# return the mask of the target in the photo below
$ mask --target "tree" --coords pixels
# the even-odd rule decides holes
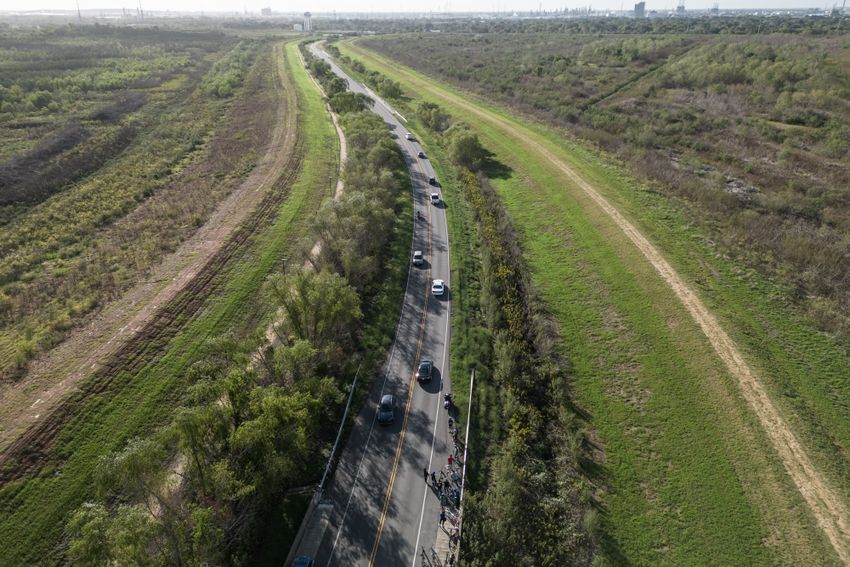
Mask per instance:
[[[124,449],[107,456],[101,458],[99,465],[99,482],[101,490],[109,493],[113,493],[142,501],[157,500],[162,504],[164,500],[158,489],[163,483],[166,473],[162,464],[168,460],[167,453],[161,444],[154,439],[144,439],[134,438],[128,442]]]
[[[293,339],[302,339],[310,342],[317,351],[324,354],[330,363],[338,362],[343,348],[352,345],[352,331],[362,316],[357,293],[343,277],[324,270],[320,272],[299,269],[287,275],[275,275],[269,278],[266,287],[273,303],[284,312],[285,318],[273,328],[283,344],[290,344]]]
[[[169,461],[167,452],[157,438],[147,439],[132,439],[123,450],[101,459],[99,471],[99,479],[102,491],[140,502],[150,517],[156,518],[168,543],[168,552],[173,562],[179,566],[184,565],[186,552],[183,531],[183,520],[181,516],[180,504],[167,480],[169,469],[163,465]]]
[[[108,528],[107,533],[114,564],[140,566],[155,565],[167,563],[168,549],[163,546],[162,529],[141,505],[121,505],[117,510]],[[160,552],[152,554],[150,549],[156,549]]]
[[[348,84],[346,80],[334,74],[332,74],[324,77],[321,81],[326,96],[331,97],[346,92],[348,88]]]
[[[352,287],[358,291],[364,291],[378,274],[380,253],[395,217],[391,208],[381,206],[381,197],[370,198],[362,191],[349,191],[339,201],[330,201],[323,205],[313,224],[313,233],[322,244],[319,254],[313,261],[316,268],[320,270],[330,270],[342,274],[348,281],[357,282]],[[367,174],[356,176],[360,179],[368,179]]]
[[[314,59],[310,65],[311,70],[314,76],[315,76],[321,80],[323,78],[327,75],[332,75],[332,69],[330,65],[324,61],[320,59]]]
[[[211,468],[216,460],[220,458],[223,453],[230,430],[230,424],[221,405],[214,403],[190,409],[182,407],[178,412],[173,422],[174,429],[178,436],[180,447],[185,454],[190,457],[190,469],[197,479],[199,489],[203,495],[209,497],[214,495],[209,479]]]
[[[334,112],[339,114],[343,114],[363,111],[369,108],[374,100],[364,94],[347,91],[330,96],[329,103]]]
[[[392,99],[397,99],[401,97],[403,92],[400,83],[397,82],[385,77],[382,77],[377,80],[377,89],[382,96]]]
[[[236,475],[245,486],[251,485],[261,497],[277,494],[304,478],[305,472],[316,463],[317,451],[317,440],[320,433],[331,434],[335,428],[335,419],[329,419],[328,409],[338,407],[343,397],[332,378],[306,380],[294,389],[282,389],[277,387],[257,388],[251,392],[251,418],[242,423],[232,435],[230,443],[233,464]]]
[[[110,521],[108,512],[102,504],[86,503],[75,511],[68,523],[67,530],[70,536],[68,555],[70,562],[75,565],[95,567],[108,564],[111,558],[111,552],[107,534],[107,527]]]
[[[317,364],[318,352],[309,341],[299,339],[284,345],[272,345],[264,355],[266,366],[274,383],[284,386],[290,386],[302,380],[315,375]]]
[[[459,125],[455,125],[446,132],[449,139],[449,150],[451,158],[456,163],[473,171],[479,170],[487,156],[487,151],[483,148],[477,135],[472,133],[465,128]]]
[[[440,107],[437,104],[425,101],[421,101],[417,107],[417,115],[426,127],[435,132],[442,132],[448,127],[449,121],[449,115]]]
[[[253,392],[251,405],[253,418],[242,423],[231,437],[231,444],[238,475],[245,482],[254,486],[261,496],[281,492],[293,483],[303,472],[313,448],[312,443],[311,426],[317,416],[306,409],[310,401],[307,396],[286,391],[276,388],[258,388]]]

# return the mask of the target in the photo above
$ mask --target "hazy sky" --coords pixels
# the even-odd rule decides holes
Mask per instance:
[[[544,9],[576,8],[589,5],[597,9],[629,9],[636,0],[427,0],[418,0],[407,2],[393,0],[302,0],[140,0],[144,9],[158,11],[169,10],[214,12],[219,11],[250,11],[257,12],[264,7],[283,12],[301,12],[308,10],[315,12],[329,12],[335,10],[342,12],[353,12],[446,11],[501,11],[537,9],[541,4]],[[721,8],[779,8],[802,7],[824,8],[833,6],[832,0],[745,0],[737,2],[727,2],[717,0]],[[0,0],[0,11],[33,10],[75,10],[75,0]],[[81,9],[116,8],[135,8],[139,0],[78,0]],[[673,9],[679,0],[646,0],[648,9]],[[711,7],[715,0],[686,0],[686,8],[702,9]]]

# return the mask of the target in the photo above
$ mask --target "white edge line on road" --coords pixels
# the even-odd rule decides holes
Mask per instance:
[[[331,565],[342,529],[357,485],[364,460],[368,451],[377,416],[377,408],[365,445],[349,495],[330,554],[327,565]],[[447,356],[451,315],[451,274],[450,251],[448,247],[447,217],[444,234],[447,247],[447,257],[448,269],[446,278],[449,288],[449,300],[447,304],[447,311],[444,338],[443,361],[441,369],[441,392],[445,374],[444,369],[448,365]],[[429,459],[429,471],[433,460],[437,431],[440,419],[439,400],[439,394],[436,398],[435,424],[432,437],[431,452]],[[381,390],[382,397],[389,377],[389,369],[394,358],[397,343],[394,339],[390,355],[386,364]],[[418,547],[424,515],[424,510],[427,499],[427,485],[424,492],[416,543],[413,555],[413,565],[416,560],[416,551]],[[372,95],[392,114],[407,122],[406,118],[390,106],[373,92],[368,86],[360,83],[363,88]],[[409,267],[404,296],[408,294],[412,272]],[[406,304],[402,304],[398,321],[396,326],[397,330],[403,317]],[[407,152],[414,165],[418,163],[413,157],[412,149]],[[415,245],[415,230],[411,242],[411,252]],[[401,146],[407,145],[415,149],[413,145],[399,140]],[[349,81],[357,83],[353,78],[346,76]],[[416,204],[414,199],[412,205],[415,213]],[[409,173],[414,173],[412,168],[408,166]],[[326,55],[327,54],[316,45],[317,49]],[[412,183],[411,191],[416,192]]]
[[[446,323],[444,337],[444,347],[442,360],[441,375],[441,386],[439,391],[442,392],[445,374],[443,369],[450,364],[447,360],[447,352],[450,339],[449,333],[451,317],[451,295],[453,292],[451,285],[451,262],[448,229],[447,215],[444,211],[445,223],[445,232],[446,252],[448,267],[446,279],[449,292],[449,299],[447,303]],[[411,563],[411,567],[415,567],[421,534],[422,526],[427,499],[428,491],[427,483],[423,495],[419,525],[417,533],[417,537],[413,552],[413,559]],[[440,418],[440,397],[438,394],[436,408],[436,416],[432,440],[431,451],[429,458],[429,472],[431,469],[433,459],[437,430]]]
[[[354,480],[338,530],[326,565],[329,567],[332,563],[338,541],[341,534],[354,492],[355,491],[365,457],[368,451],[377,416],[377,408],[372,422]],[[389,369],[395,354],[397,340],[394,339],[390,354],[385,367],[384,378],[381,388],[381,396],[383,396],[389,375]],[[410,282],[412,274],[412,269],[408,266],[408,276],[406,281],[404,297],[406,297],[410,288]],[[401,307],[398,321],[396,327],[396,337],[404,314],[404,310],[407,305],[403,302]],[[412,231],[410,250],[411,248],[411,254],[414,247],[416,230]],[[411,180],[411,192],[414,193],[415,189]],[[415,199],[413,199],[412,205],[415,213]],[[412,173],[410,166],[408,170]],[[414,227],[416,226],[414,219]]]
[[[354,480],[342,518],[340,520],[339,528],[332,547],[327,566],[331,565],[340,534],[344,525],[354,491],[355,491],[365,457],[368,451],[372,435],[377,418],[377,407],[372,422]],[[383,396],[389,376],[389,370],[395,354],[397,340],[394,339],[390,354],[387,361],[384,372],[384,379],[382,383],[380,396]],[[398,321],[396,327],[396,336],[401,322],[404,315],[404,310],[407,305],[403,302],[401,307]],[[409,267],[408,275],[406,283],[404,296],[407,296],[409,289],[412,271]],[[414,246],[415,232],[414,230],[411,242],[411,252]]]
[[[425,489],[423,493],[423,497],[416,542],[414,547],[413,558],[411,565],[413,567],[415,566],[424,516],[424,509],[426,504],[428,492],[428,486],[426,481]],[[436,416],[432,438],[431,450],[428,465],[428,469],[430,472],[432,465],[437,431],[439,420],[439,396],[437,396],[436,403]]]

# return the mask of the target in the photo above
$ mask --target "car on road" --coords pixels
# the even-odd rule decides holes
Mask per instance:
[[[292,564],[292,567],[316,567],[316,563],[315,560],[307,556],[298,556]]]
[[[406,135],[406,139],[411,141],[415,139],[413,134],[409,132],[407,132]]]
[[[416,377],[417,381],[422,382],[428,382],[432,379],[433,371],[433,362],[428,359],[422,359],[420,362],[416,372]]]
[[[418,154],[417,154],[420,159],[426,159],[426,155],[423,151],[419,151]]]
[[[443,279],[434,279],[432,285],[431,289],[432,293],[436,296],[440,296],[444,295],[445,291],[445,285]]]
[[[418,266],[423,265],[424,263],[424,255],[422,251],[414,251],[413,255],[412,260],[413,265]]]
[[[429,185],[436,186],[437,186],[437,181],[435,177],[429,177]]]
[[[395,414],[396,401],[394,396],[390,394],[385,394],[381,399],[378,410],[377,420],[379,424],[388,425],[394,422]]]
[[[431,192],[430,199],[431,203],[437,206],[440,202],[440,194],[436,192],[432,193]]]

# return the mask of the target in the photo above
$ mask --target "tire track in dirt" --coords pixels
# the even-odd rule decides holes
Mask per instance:
[[[285,70],[286,58],[279,46],[275,46],[278,76],[275,82],[282,97],[276,118],[278,123],[266,153],[255,171],[225,202],[215,213],[222,223],[187,241],[175,254],[192,255],[192,262],[177,274],[171,274],[170,283],[162,289],[116,333],[100,344],[91,346],[87,339],[93,331],[78,334],[67,340],[78,342],[62,345],[66,348],[88,348],[92,354],[71,368],[61,366],[63,360],[45,363],[45,377],[59,375],[54,384],[34,402],[21,405],[15,432],[30,426],[0,454],[0,484],[21,478],[41,468],[54,439],[64,424],[93,396],[122,387],[115,377],[124,372],[132,375],[163,350],[167,343],[225,281],[219,274],[257,232],[274,218],[289,189],[300,173],[303,157],[303,142],[298,135],[297,104],[293,85]],[[40,414],[32,415],[30,410],[36,406],[45,416],[39,421]],[[4,423],[3,440],[8,442],[8,430]]]
[[[802,445],[775,405],[762,383],[746,362],[738,347],[699,298],[653,244],[606,199],[576,172],[540,143],[504,119],[469,103],[461,97],[438,89],[397,66],[396,71],[404,75],[420,89],[463,108],[471,114],[499,128],[507,135],[519,141],[545,158],[574,183],[608,215],[647,259],[674,293],[701,329],[728,370],[737,381],[743,396],[757,416],[788,473],[806,502],[820,527],[843,563],[850,564],[850,524],[844,502],[815,467]],[[358,53],[380,64],[378,60],[358,48]]]

